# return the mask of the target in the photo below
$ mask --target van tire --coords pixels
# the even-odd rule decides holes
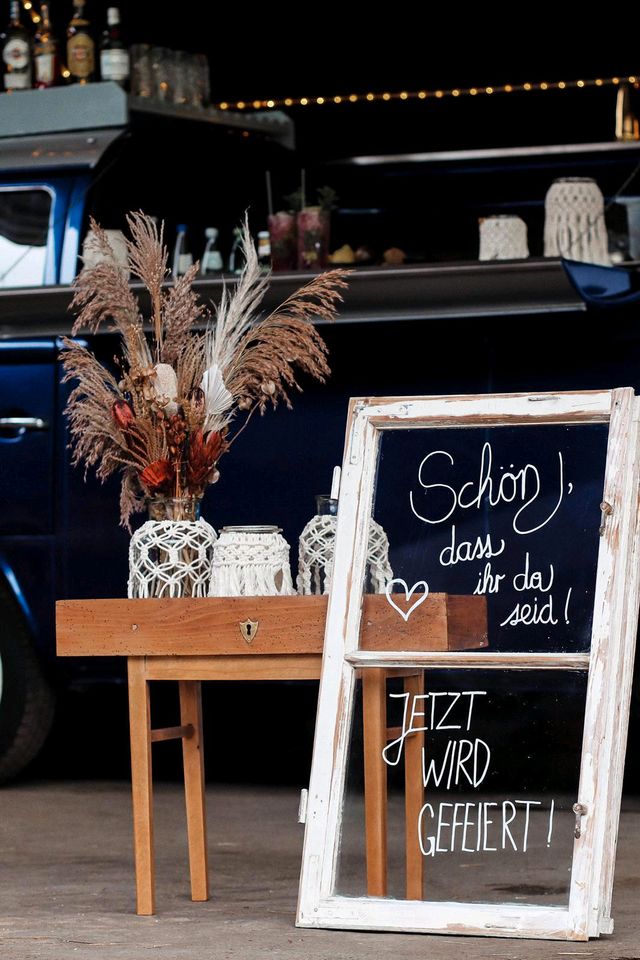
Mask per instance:
[[[52,726],[55,708],[55,694],[45,675],[34,648],[32,638],[24,615],[6,581],[0,577],[0,664],[2,684],[0,695],[0,784],[14,778],[27,767],[40,751]]]

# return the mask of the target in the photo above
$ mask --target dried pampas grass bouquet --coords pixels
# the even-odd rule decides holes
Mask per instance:
[[[71,308],[77,312],[71,335],[84,330],[95,332],[105,326],[121,335],[121,354],[116,359],[115,373],[104,367],[88,349],[72,339],[65,339],[64,380],[74,383],[66,406],[75,463],[94,469],[101,480],[121,471],[121,524],[130,530],[130,517],[151,499],[201,497],[206,487],[219,479],[218,463],[255,413],[282,402],[290,408],[292,391],[300,389],[296,376],[301,372],[323,382],[328,375],[327,347],[313,324],[313,319],[334,320],[349,271],[332,270],[315,277],[266,316],[259,312],[271,276],[261,271],[246,219],[243,226],[244,269],[232,291],[224,287],[220,303],[211,315],[192,288],[199,269],[197,262],[171,286],[165,286],[168,272],[168,253],[163,241],[163,229],[141,212],[127,216],[130,238],[127,243],[130,274],[144,284],[150,299],[151,315],[146,318],[119,265],[115,262],[106,233],[94,222],[90,223],[101,259],[78,274]]]

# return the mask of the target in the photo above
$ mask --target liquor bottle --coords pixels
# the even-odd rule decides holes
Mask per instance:
[[[73,0],[74,13],[67,30],[67,67],[70,75],[69,82],[84,84],[91,82],[95,79],[95,44],[90,32],[90,23],[84,16],[84,0]]]
[[[221,254],[217,247],[218,229],[214,227],[210,227],[205,230],[206,243],[201,262],[200,275],[209,277],[218,276],[223,272],[223,263]]]
[[[55,85],[58,78],[58,43],[52,31],[49,10],[49,4],[42,2],[41,7],[41,24],[35,35],[34,44],[34,86],[40,89],[47,88]]]
[[[21,7],[20,0],[13,0],[10,4],[10,20],[3,37],[3,46],[2,53],[5,91],[10,92],[18,90],[30,89],[32,82],[32,53],[29,33],[22,23],[20,15]]]
[[[109,80],[117,82],[125,88],[128,84],[130,72],[130,60],[129,53],[122,40],[120,26],[120,13],[118,7],[109,7],[107,11],[107,29],[103,35],[100,52],[100,68],[102,80]]]
[[[184,275],[191,266],[193,262],[192,254],[189,252],[187,238],[187,227],[184,223],[177,226],[177,232],[173,255],[172,266],[172,272],[174,279]]]

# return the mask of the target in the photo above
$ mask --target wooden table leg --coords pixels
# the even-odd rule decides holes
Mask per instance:
[[[199,681],[179,681],[181,725],[189,724],[194,728],[191,736],[182,738],[188,842],[192,901],[206,901],[209,897],[207,835],[202,730],[201,685]]]
[[[386,718],[386,670],[379,668],[368,668],[362,671],[363,703],[364,777],[367,889],[368,896],[387,896],[387,777],[382,752],[386,744],[387,727]]]
[[[423,900],[424,859],[420,847],[418,833],[419,816],[424,800],[422,764],[422,752],[424,744],[424,731],[411,734],[405,741],[405,835],[406,853],[406,898],[413,900]],[[409,704],[413,705],[413,698],[424,694],[424,673],[422,670],[413,676],[404,677],[404,692],[409,694]]]
[[[155,911],[155,875],[153,821],[153,794],[151,748],[150,692],[145,673],[145,659],[141,657],[128,657],[129,718],[130,726],[132,790],[137,915],[153,915]]]

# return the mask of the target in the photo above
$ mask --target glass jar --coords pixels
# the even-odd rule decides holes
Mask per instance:
[[[207,596],[211,575],[213,551],[216,535],[212,527],[200,517],[201,497],[189,496],[181,498],[157,497],[147,501],[149,518],[133,535],[130,542],[128,594],[129,598],[170,598]]]
[[[158,521],[168,520],[177,521],[196,521],[200,519],[202,496],[186,496],[181,498],[169,497],[157,497],[146,500],[149,520]]]

